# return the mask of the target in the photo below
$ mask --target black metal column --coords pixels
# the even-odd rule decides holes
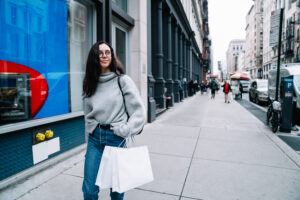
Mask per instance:
[[[192,78],[193,81],[193,78],[191,72],[192,72],[191,67],[191,62],[190,58],[191,60],[190,53],[190,42],[191,41],[187,40],[187,47],[186,51],[187,57],[187,69],[186,71],[188,82],[190,82]],[[189,96],[193,96],[193,85],[191,89],[189,83],[188,85],[188,94]]]
[[[147,35],[147,51],[148,61],[147,65],[148,65],[147,69],[148,85],[148,122],[152,122],[155,119],[156,115],[156,102],[154,98],[154,88],[155,80],[152,74],[152,43],[151,24],[152,23],[151,16],[151,0],[147,0],[147,30],[148,28]]]
[[[163,24],[162,9],[162,0],[159,0],[157,3],[157,51],[155,54],[157,61],[157,75],[155,85],[155,99],[160,108],[164,108],[165,106],[164,90],[165,82],[163,76],[163,56],[164,58],[163,51],[163,34],[162,29],[163,31],[162,22]]]
[[[191,59],[190,54],[191,56],[190,52],[191,54],[190,49],[190,42],[191,41],[187,40],[187,75],[188,79],[192,78],[191,71],[192,73],[191,66]]]
[[[183,47],[182,43],[183,45],[182,40],[182,32],[180,32],[179,35],[179,57],[178,55],[179,61],[179,78],[182,82],[183,78]]]
[[[172,66],[173,62],[172,57],[172,17],[170,13],[167,16],[167,28],[168,40],[167,38],[168,45],[167,49],[168,53],[167,62],[167,74],[166,87],[168,91],[167,93],[171,98],[171,100],[169,106],[173,106],[174,102],[173,84],[172,75]]]
[[[178,69],[178,51],[178,25],[176,22],[174,25],[174,53],[173,57],[174,61],[173,65],[174,71],[173,78],[174,82],[173,87],[174,85],[174,100],[175,102],[179,102],[180,100],[179,94],[178,81],[179,70]]]
[[[185,81],[184,86],[184,96],[185,98],[188,97],[188,86],[189,78],[187,76],[187,44],[185,36],[183,36],[183,58],[184,56],[183,63],[183,79],[185,80],[184,83]]]

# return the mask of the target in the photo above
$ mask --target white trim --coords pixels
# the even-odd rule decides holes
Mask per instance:
[[[74,118],[79,117],[84,115],[83,111],[77,111],[79,112],[75,112],[61,115],[52,117],[48,117],[43,119],[30,120],[25,122],[20,122],[12,124],[6,125],[0,127],[0,134],[3,134],[11,132],[34,127],[51,123]]]

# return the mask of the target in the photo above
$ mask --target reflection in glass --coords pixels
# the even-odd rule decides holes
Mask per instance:
[[[91,46],[92,37],[91,32],[89,28],[88,20],[89,16],[92,12],[87,12],[90,8],[88,6],[78,2],[70,0],[68,3],[68,49],[69,55],[69,99],[70,97],[69,108],[70,112],[81,111],[83,107],[82,103],[82,85],[84,76],[85,68],[85,63],[87,58],[88,50]]]
[[[31,115],[30,93],[30,89],[29,74],[0,74],[0,124],[4,124],[8,123],[21,121],[30,119]]]

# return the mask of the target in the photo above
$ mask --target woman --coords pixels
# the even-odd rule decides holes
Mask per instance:
[[[225,95],[225,103],[230,103],[229,94],[230,91],[231,93],[231,87],[227,80],[225,80],[225,82],[223,86],[221,87],[223,87],[223,91]]]
[[[102,155],[105,146],[124,146],[124,138],[132,136],[139,133],[142,129],[145,122],[145,110],[137,89],[134,83],[130,77],[124,74],[120,61],[118,61],[111,46],[105,42],[98,42],[92,46],[89,53],[86,66],[86,71],[83,83],[83,90],[86,138],[88,142],[86,156],[85,155],[84,178],[82,188],[85,200],[98,200],[99,187],[95,185],[95,183]],[[111,200],[123,200],[124,194],[110,191]],[[124,106],[122,91],[124,95],[125,104]],[[120,78],[120,88],[118,84],[118,78]]]

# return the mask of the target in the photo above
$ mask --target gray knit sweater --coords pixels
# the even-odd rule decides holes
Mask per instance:
[[[123,101],[123,97],[118,85],[118,80],[117,75],[113,72],[108,72],[100,75],[98,85],[95,93],[90,97],[84,98],[83,106],[85,117],[85,128],[86,140],[90,132],[91,134],[98,124],[111,124],[114,128],[114,132],[115,134],[124,138],[134,135],[140,132],[143,127],[146,118],[145,113],[145,109],[138,91],[134,83],[130,77],[126,75],[120,76],[120,84],[124,95],[126,107],[129,116],[128,120]]]

